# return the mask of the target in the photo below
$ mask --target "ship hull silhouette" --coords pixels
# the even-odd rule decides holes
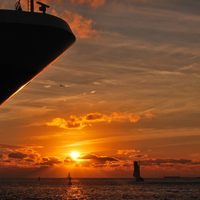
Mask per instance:
[[[1,27],[0,36],[0,104],[1,104],[25,86],[39,74],[75,42],[75,37],[67,23],[63,20],[57,17],[47,14],[31,12],[10,10],[0,10],[0,29]]]

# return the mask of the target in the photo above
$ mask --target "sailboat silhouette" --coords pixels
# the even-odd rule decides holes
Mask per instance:
[[[68,185],[72,185],[70,173],[70,171],[67,178],[68,178]]]
[[[140,175],[140,161],[134,161],[134,169],[133,176],[135,177],[136,181],[144,181],[144,180]]]

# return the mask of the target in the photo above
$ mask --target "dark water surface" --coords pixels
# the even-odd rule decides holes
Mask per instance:
[[[200,179],[194,178],[166,179],[147,179],[143,182],[137,182],[133,179],[108,179],[104,178],[100,179],[72,179],[72,185],[68,185],[68,179],[48,179],[42,179],[39,181],[36,179],[0,179],[0,200],[113,200],[134,199],[141,200],[145,199],[154,200],[188,200],[192,199],[196,200],[200,200]]]

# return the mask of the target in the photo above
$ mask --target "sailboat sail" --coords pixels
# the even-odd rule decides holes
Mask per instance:
[[[136,161],[134,161],[134,169],[133,176],[135,177],[136,181],[144,181],[144,180],[140,175],[140,163]]]
[[[135,178],[139,178],[140,176],[140,169],[138,164],[139,163],[135,161],[134,164],[134,171],[133,175]]]

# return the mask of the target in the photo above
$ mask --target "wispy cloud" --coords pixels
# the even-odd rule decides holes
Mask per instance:
[[[49,139],[58,138],[64,136],[61,134],[55,134],[51,135],[45,135],[33,136],[32,135],[31,140],[45,140]]]
[[[125,150],[119,150],[118,149],[117,154],[122,154],[129,155],[127,154],[137,153],[141,151],[139,150],[131,149],[127,149]]]
[[[42,146],[36,145],[16,145],[4,144],[0,144],[0,149],[3,150],[3,149],[9,151],[14,151],[23,149],[24,150],[28,150],[38,148],[44,148]]]

